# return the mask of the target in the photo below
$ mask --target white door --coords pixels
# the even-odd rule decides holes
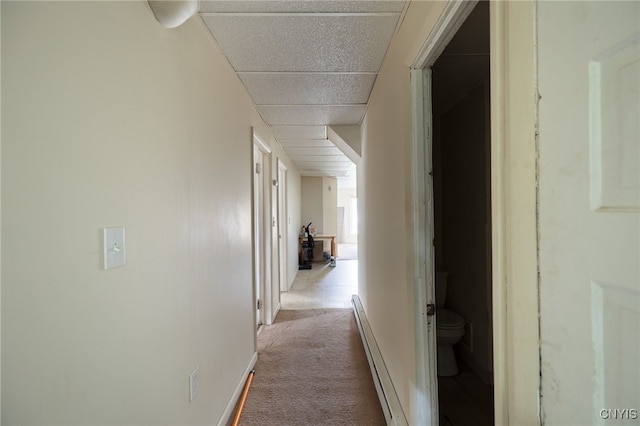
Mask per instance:
[[[538,2],[539,107],[539,225],[540,313],[542,412],[547,424],[637,424],[640,414],[640,39],[640,2],[542,2]]]
[[[263,154],[261,150],[256,147],[254,149],[254,182],[253,186],[254,208],[253,214],[254,216],[254,273],[256,313],[256,325],[258,326],[263,323],[262,307],[265,271],[264,262],[264,231],[265,227],[264,220],[264,201]]]
[[[287,195],[286,167],[278,160],[278,186],[277,190],[278,196],[278,239],[279,261],[279,281],[280,291],[287,291],[288,282],[287,265],[287,241],[288,237],[287,233],[288,223],[287,202],[286,193]]]

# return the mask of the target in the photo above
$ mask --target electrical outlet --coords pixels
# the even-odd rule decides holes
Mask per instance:
[[[199,367],[196,367],[196,368],[191,374],[189,377],[189,386],[190,384],[189,393],[189,402],[190,402],[194,401],[196,397],[199,390]]]

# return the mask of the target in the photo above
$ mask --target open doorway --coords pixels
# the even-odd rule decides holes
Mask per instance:
[[[490,111],[489,1],[479,1],[431,68],[432,169],[433,177],[433,217],[435,268],[436,331],[438,350],[438,395],[440,424],[448,425],[469,424],[493,424],[493,386],[491,252]]]
[[[355,175],[352,179],[329,177],[315,177],[303,176],[301,186],[303,194],[302,203],[302,216],[306,218],[304,222],[310,221],[321,228],[314,239],[315,243],[313,256],[310,260],[312,267],[298,270],[289,291],[281,293],[281,309],[333,308],[351,308],[351,297],[358,292],[357,217],[357,192]],[[303,234],[300,238],[300,254],[302,254],[302,243],[308,240]],[[331,247],[331,242],[328,238],[335,239],[335,251]],[[335,261],[331,260],[331,255],[335,253]]]
[[[491,383],[503,377],[493,372],[492,276],[492,254],[490,179],[490,102],[489,1],[450,2],[451,7],[446,8],[412,63],[411,79],[414,124],[411,146],[411,215],[416,345],[416,383],[421,392],[417,405],[419,421],[426,424],[493,424],[494,391]]]

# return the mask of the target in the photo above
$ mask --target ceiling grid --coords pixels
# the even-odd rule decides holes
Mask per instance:
[[[372,88],[406,4],[401,0],[381,1],[360,0],[352,1],[303,0],[285,1],[229,1],[207,0],[201,3],[200,15],[252,98],[259,112],[303,176],[324,176],[341,177],[353,172],[353,164],[327,137],[327,125],[359,125],[363,118]]]

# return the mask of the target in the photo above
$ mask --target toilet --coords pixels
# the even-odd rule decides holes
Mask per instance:
[[[437,372],[438,376],[452,376],[458,374],[458,369],[453,349],[453,345],[460,341],[464,333],[464,319],[458,314],[444,308],[446,298],[447,284],[447,272],[437,272],[435,285],[436,301],[436,329],[437,351]]]

